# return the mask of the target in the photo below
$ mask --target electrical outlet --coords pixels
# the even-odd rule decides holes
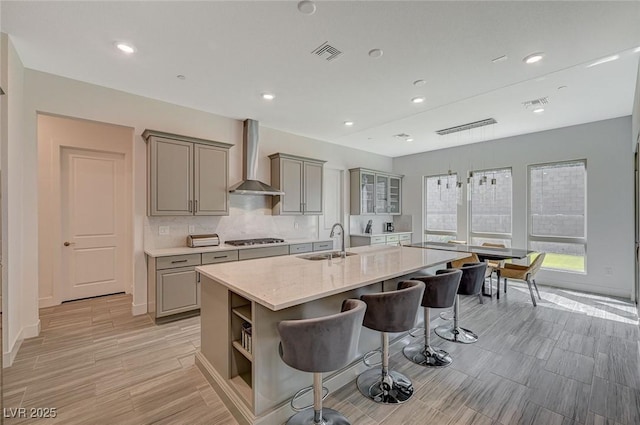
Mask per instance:
[[[296,222],[294,222],[294,229],[297,230],[299,229],[299,224]]]
[[[605,274],[608,275],[612,275],[613,273],[613,268],[609,266],[605,267]]]
[[[158,231],[159,235],[169,235],[170,233],[170,227],[168,226],[159,226]]]
[[[195,232],[195,225],[190,225],[189,224],[188,229],[189,234],[194,234]]]

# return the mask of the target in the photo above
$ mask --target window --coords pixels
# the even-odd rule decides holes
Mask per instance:
[[[586,160],[529,166],[530,197],[529,202],[529,248],[533,250],[547,253],[543,264],[543,268],[574,272],[585,272],[586,242]]]
[[[425,177],[425,191],[424,195],[425,209],[425,222],[424,224],[426,241],[437,241],[444,242],[457,238],[457,207],[461,193],[461,188],[457,181],[457,174],[446,174],[437,176]]]
[[[472,172],[472,178],[469,185],[470,209],[470,235],[471,243],[475,245],[481,245],[485,243],[502,244],[506,246],[511,246],[512,228],[512,173],[510,168],[478,171]]]

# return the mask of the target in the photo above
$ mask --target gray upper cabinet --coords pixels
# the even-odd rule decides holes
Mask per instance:
[[[319,215],[323,213],[323,168],[325,161],[277,153],[269,156],[271,160],[271,185],[285,193],[281,196],[274,196],[273,203],[273,215]]]
[[[350,209],[352,215],[400,215],[402,212],[401,203],[402,181],[403,176],[391,174],[383,172],[358,168],[350,169]]]
[[[147,215],[154,216],[207,215],[228,215],[228,150],[232,145],[224,143],[176,135],[146,129],[142,136],[147,142],[148,190],[148,203]]]

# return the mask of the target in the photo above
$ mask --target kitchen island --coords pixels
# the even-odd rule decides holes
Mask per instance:
[[[292,369],[281,360],[278,354],[279,336],[275,325],[282,320],[318,317],[338,312],[345,298],[359,298],[362,294],[394,289],[397,282],[422,269],[442,265],[467,255],[460,253],[395,246],[369,246],[350,249],[347,258],[309,259],[309,255],[266,258],[241,262],[208,265],[195,268],[201,275],[202,304],[201,309],[201,349],[196,355],[196,362],[213,387],[240,423],[257,424],[282,424],[293,412],[287,403],[296,391],[311,384],[313,375]],[[325,386],[336,389],[354,380],[358,373],[364,369],[363,364],[355,359],[352,364],[325,377]],[[356,356],[360,360],[362,355],[380,345],[380,334],[363,327]],[[251,340],[250,347],[243,339],[243,327],[251,326]]]

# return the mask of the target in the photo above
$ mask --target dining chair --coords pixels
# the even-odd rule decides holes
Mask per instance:
[[[493,275],[500,267],[504,267],[505,261],[503,260],[487,260],[487,273],[489,278],[490,284],[490,288],[492,288],[493,282],[492,284]],[[493,243],[485,242],[481,244],[484,247],[502,248],[506,248],[505,244],[499,243]],[[499,282],[498,285],[499,287]]]
[[[540,269],[544,260],[546,253],[538,253],[538,254],[529,266],[507,263],[502,267],[498,268],[497,272],[498,282],[498,295],[499,297],[500,281],[500,277],[504,278],[505,291],[506,293],[507,278],[511,279],[522,280],[527,283],[534,308],[537,304],[533,292],[533,286],[540,300],[541,298],[535,279],[535,275]]]

